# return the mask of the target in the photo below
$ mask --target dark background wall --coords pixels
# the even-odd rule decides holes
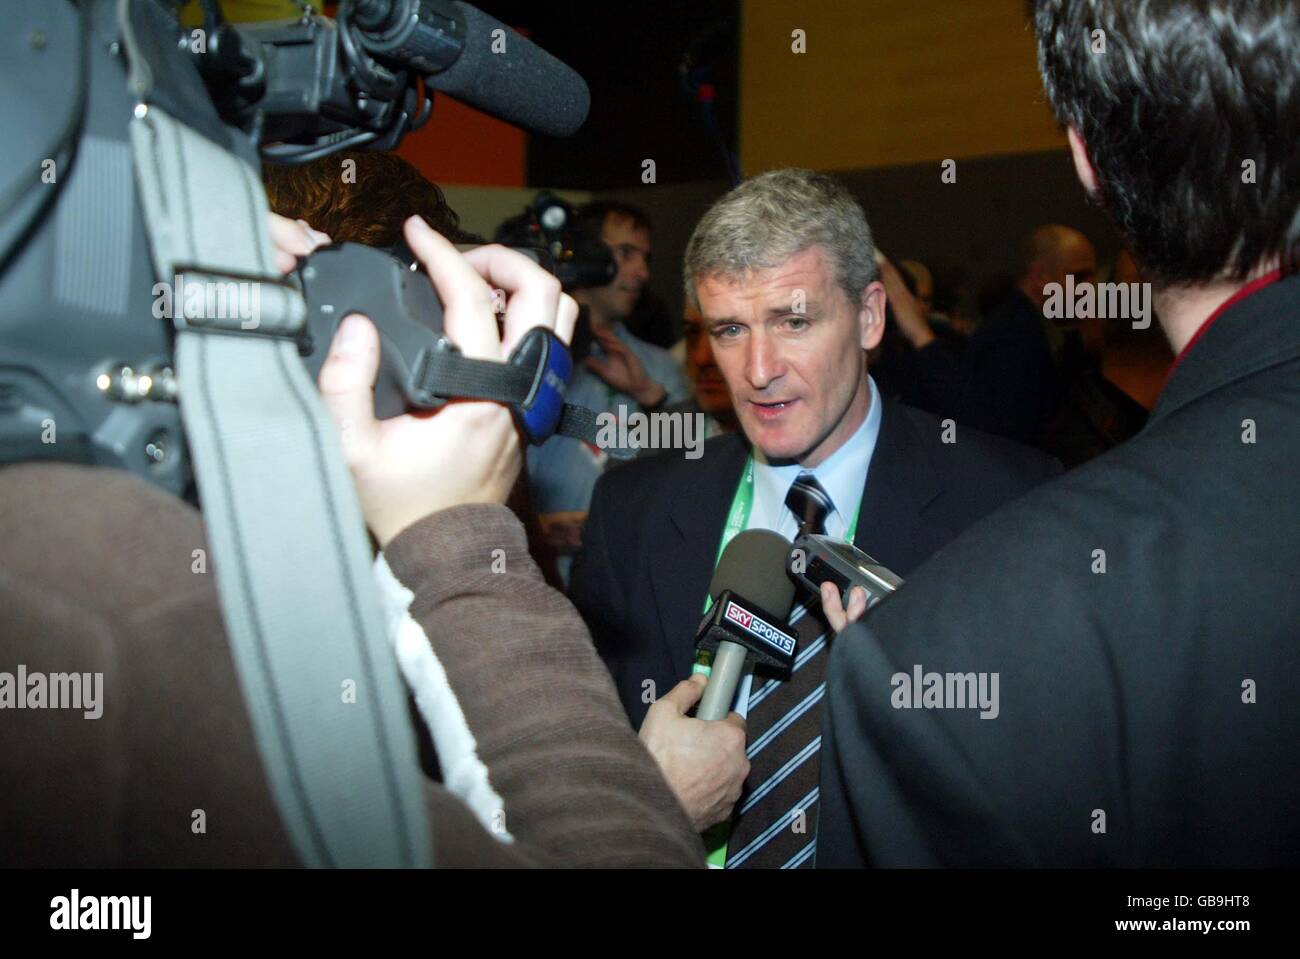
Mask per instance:
[[[942,183],[938,162],[837,173],[863,204],[878,245],[893,259],[915,258],[928,264],[938,279],[979,281],[1000,274],[1015,272],[1019,238],[1038,225],[1055,222],[1078,228],[1092,240],[1102,264],[1119,252],[1119,241],[1101,209],[1090,204],[1076,176],[1067,150],[1053,151],[957,161],[956,183]]]
[[[616,197],[645,207],[656,225],[653,290],[675,313],[681,309],[681,254],[698,217],[729,187],[724,161],[695,104],[683,91],[680,68],[686,54],[711,67],[722,139],[733,152],[744,144],[742,161],[749,176],[774,165],[805,164],[833,171],[860,197],[880,246],[895,259],[916,258],[928,264],[940,281],[964,286],[969,304],[983,280],[1015,272],[1017,240],[1042,222],[1063,222],[1091,236],[1103,263],[1119,246],[1100,211],[1088,205],[1043,98],[1020,0],[915,0],[906,9],[883,0],[865,0],[851,5],[825,0],[783,5],[766,0],[666,0],[654,4],[589,0],[561,4],[514,0],[480,0],[485,10],[520,29],[587,78],[592,94],[592,111],[583,129],[570,139],[527,138],[525,180],[529,188],[564,188]],[[791,54],[790,30],[807,29],[808,54]],[[940,161],[951,156],[957,163],[956,183],[942,183]],[[655,160],[656,183],[642,183],[642,161]]]
[[[695,102],[683,91],[679,67],[688,50],[714,64],[713,79],[718,92],[716,106],[724,136],[735,151],[739,64],[738,46],[739,6],[738,0],[657,0],[651,3],[628,0],[580,0],[563,3],[539,3],[526,0],[483,0],[482,7],[500,20],[527,31],[530,38],[587,78],[592,96],[591,112],[583,128],[569,139],[529,138],[526,175],[531,185],[587,190],[627,187],[641,184],[642,161],[654,159],[658,183],[675,183],[727,176],[717,147],[707,134]]]

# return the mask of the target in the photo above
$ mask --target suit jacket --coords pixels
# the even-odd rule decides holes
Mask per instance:
[[[1041,444],[1047,427],[1060,406],[1063,384],[1045,331],[1043,315],[1019,290],[982,320],[963,348],[938,340],[915,353],[917,375],[928,400],[926,408],[942,416],[951,416],[961,424],[1029,444]]]
[[[1300,866],[1300,588],[1300,275],[1261,288],[1223,311],[1178,363],[1140,435],[983,521],[920,568],[902,590],[838,638],[829,666],[823,737],[818,866],[876,865],[1193,867]],[[892,680],[918,665],[935,673],[999,672],[1000,708],[996,719],[982,720],[970,709],[894,708]]]
[[[702,457],[689,461],[678,451],[640,459],[607,471],[598,482],[571,579],[570,596],[586,620],[634,727],[638,728],[649,706],[646,681],[652,681],[655,698],[689,675],[694,656],[693,640],[700,620],[727,514],[750,449],[741,434],[729,434],[706,441]],[[941,421],[930,415],[886,400],[861,504],[855,544],[903,577],[970,523],[1059,471],[1059,464],[1043,454],[957,426],[956,443],[943,443]]]

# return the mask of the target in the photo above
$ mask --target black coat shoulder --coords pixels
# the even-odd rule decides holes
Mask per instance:
[[[695,459],[688,459],[681,450],[666,450],[620,463],[606,470],[597,481],[593,498],[592,514],[597,513],[597,504],[609,501],[621,503],[625,508],[671,499],[676,491],[696,489],[700,486],[726,480],[726,473],[748,455],[748,447],[742,435],[733,433],[719,435],[705,441],[701,455]]]
[[[1059,460],[1035,448],[1013,440],[976,429],[913,407],[900,405],[896,408],[905,415],[919,435],[928,439],[928,448],[941,454],[939,460],[956,477],[968,477],[973,480],[987,479],[992,473],[1009,482],[1023,481],[1027,489],[1063,471]]]

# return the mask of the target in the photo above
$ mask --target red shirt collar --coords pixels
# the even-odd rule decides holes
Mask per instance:
[[[1179,365],[1212,325],[1230,308],[1251,295],[1279,280],[1282,274],[1280,268],[1263,275],[1245,285],[1220,304],[1200,326],[1176,357],[1165,378],[1166,385]]]

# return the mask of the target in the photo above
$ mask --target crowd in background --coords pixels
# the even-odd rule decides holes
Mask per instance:
[[[1100,265],[1089,238],[1069,226],[1045,223],[1017,243],[1018,273],[953,284],[935,275],[920,258],[899,259],[882,272],[890,302],[885,336],[868,357],[870,373],[882,395],[960,424],[1042,449],[1070,468],[1089,460],[1139,432],[1174,359],[1153,317],[1049,316],[1045,306],[1052,284],[1140,283],[1137,268],[1127,251]],[[634,412],[703,413],[708,437],[738,428],[726,384],[713,361],[709,333],[692,303],[668,304],[650,288],[654,231],[649,215],[632,204],[597,200],[579,210],[576,225],[586,239],[605,243],[618,269],[608,285],[571,291],[581,308],[573,349],[579,364],[569,395],[570,402],[625,417]],[[273,211],[311,224],[334,239],[384,248],[410,259],[400,232],[403,219],[417,213],[456,244],[485,243],[483,237],[465,230],[440,188],[395,154],[357,152],[337,155],[299,167],[269,165],[263,170]],[[530,547],[553,585],[566,583],[597,477],[619,461],[594,445],[558,438],[528,452],[527,468],[510,501],[528,528]],[[679,263],[655,266],[680,273]],[[354,174],[340,176],[345,163]]]

